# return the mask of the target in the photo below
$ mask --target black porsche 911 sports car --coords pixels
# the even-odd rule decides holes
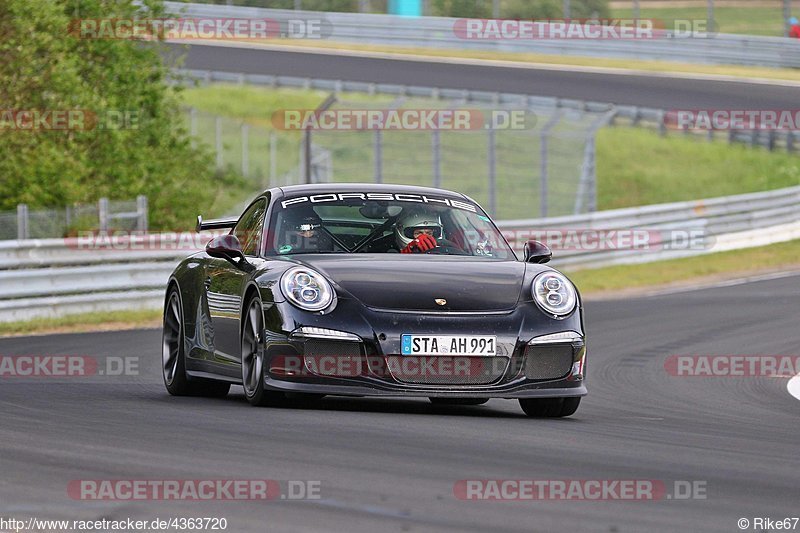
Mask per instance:
[[[225,396],[232,384],[242,384],[247,400],[254,405],[275,405],[327,395],[428,397],[432,402],[478,406],[492,398],[517,399],[528,416],[557,417],[573,415],[585,393],[585,339],[580,294],[564,275],[546,265],[551,251],[541,243],[528,241],[521,262],[495,225],[478,204],[465,195],[433,188],[367,184],[324,184],[273,188],[259,195],[238,219],[204,221],[198,216],[198,230],[231,230],[210,240],[205,251],[184,259],[170,276],[165,301],[162,362],[165,385],[172,395]]]

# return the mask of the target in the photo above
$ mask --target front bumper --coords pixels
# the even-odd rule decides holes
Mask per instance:
[[[267,332],[264,385],[268,390],[352,396],[512,398],[575,397],[588,394],[584,381],[586,348],[579,315],[568,321],[541,320],[537,315],[533,321],[525,309],[519,309],[501,316],[460,317],[456,322],[451,317],[431,316],[414,318],[414,324],[408,326],[409,316],[382,316],[364,317],[369,329],[359,327],[358,321],[350,322],[346,337],[320,337],[318,329],[310,335],[300,333],[300,326],[287,334]],[[431,356],[419,364],[406,365],[416,369],[414,376],[398,371],[413,358],[398,355],[401,334],[409,331],[430,333],[497,334],[498,356],[493,358],[460,356],[462,372],[425,374],[421,369],[446,361],[444,356]],[[327,324],[319,323],[312,327],[330,329]],[[442,365],[451,369],[454,365]]]

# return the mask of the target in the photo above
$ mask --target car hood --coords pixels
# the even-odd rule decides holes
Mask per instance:
[[[389,254],[360,254],[356,256],[330,255],[319,255],[295,257],[296,261],[316,269],[337,285],[340,297],[352,296],[368,307],[382,309],[428,311],[496,311],[513,309],[518,302],[525,273],[525,264],[517,261],[499,261],[459,256],[424,256]],[[446,299],[446,305],[437,304],[436,299]]]

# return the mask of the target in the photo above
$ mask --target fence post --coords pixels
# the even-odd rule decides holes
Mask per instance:
[[[18,204],[17,209],[17,236],[18,240],[25,240],[29,238],[29,224],[28,226],[29,218],[28,208],[27,204]]]
[[[108,198],[99,198],[98,205],[99,231],[108,231],[109,215],[109,203]]]
[[[277,141],[277,137],[275,131],[270,131],[269,160],[270,167],[269,174],[269,183],[270,187],[275,187],[277,182],[277,163],[276,159],[277,155],[277,146],[276,148]]]
[[[569,19],[571,16],[571,11],[570,0],[563,0],[563,13],[564,19]]]
[[[784,37],[788,37],[788,33],[789,29],[788,24],[788,20],[791,16],[791,0],[783,0],[783,19]]]
[[[440,134],[439,130],[435,129],[432,132],[432,151],[433,173],[433,187],[437,188],[441,188],[441,155]]]
[[[561,117],[562,111],[558,108],[543,127],[540,136],[540,217],[547,217],[548,211],[548,194],[549,190],[548,179],[548,151],[549,135],[551,128],[557,124]]]
[[[495,131],[493,127],[490,127],[487,131],[488,147],[487,151],[488,169],[488,199],[489,213],[494,217],[496,214],[496,142]]]
[[[312,183],[312,171],[311,166],[312,162],[311,145],[312,140],[311,127],[309,126],[305,131],[303,137],[302,153],[303,167],[302,183],[308,184]]]
[[[245,178],[249,178],[249,128],[248,124],[243,122],[241,128],[241,142],[242,148],[241,159],[241,168],[242,174]]]
[[[500,17],[500,0],[493,0],[492,11],[492,18],[497,19],[501,18]]]
[[[383,183],[382,168],[382,130],[378,128],[374,130],[374,179],[375,183]]]
[[[197,124],[197,110],[194,108],[190,108],[190,130],[191,144],[192,148],[196,148]]]
[[[539,217],[543,218],[547,216],[548,192],[548,163],[547,159],[548,149],[548,135],[545,129],[543,130],[540,136],[540,210]]]
[[[220,116],[215,116],[215,140],[216,158],[216,162],[217,168],[222,168],[224,163],[223,158],[222,133],[222,120]]]
[[[640,5],[639,0],[633,0],[633,16],[634,20],[639,20],[640,18]]]
[[[714,28],[714,0],[708,0],[707,5],[707,17],[708,31],[711,32],[715,31]]]
[[[137,207],[137,230],[144,232],[148,232],[148,201],[147,197],[143,195],[139,195],[136,199]]]

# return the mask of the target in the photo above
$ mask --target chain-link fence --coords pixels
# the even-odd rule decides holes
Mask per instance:
[[[326,182],[367,182],[405,184],[440,187],[462,192],[472,197],[499,219],[507,219],[565,215],[593,211],[596,207],[596,180],[594,164],[594,142],[596,130],[610,120],[610,114],[565,108],[504,105],[483,106],[443,100],[399,98],[389,103],[370,103],[331,99],[332,104],[325,111],[334,121],[376,111],[384,119],[391,110],[399,116],[462,112],[471,122],[464,129],[360,127],[336,125],[326,128],[286,129],[252,125],[245,121],[189,111],[190,128],[199,140],[214,149],[218,166],[230,168],[248,177],[255,191],[269,186]],[[318,118],[321,111],[305,110]]]
[[[59,238],[73,236],[82,231],[98,230],[103,231],[146,231],[148,227],[148,205],[146,196],[139,196],[136,200],[126,201],[111,201],[103,197],[95,204],[77,204],[60,208],[30,210],[26,204],[18,204],[16,211],[0,212],[0,240]]]

